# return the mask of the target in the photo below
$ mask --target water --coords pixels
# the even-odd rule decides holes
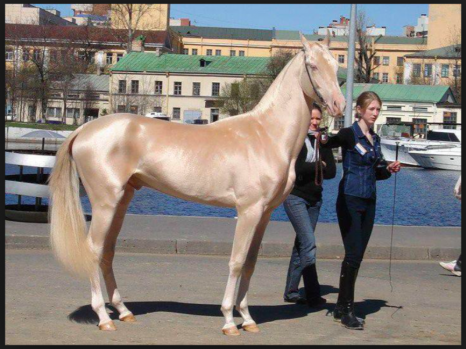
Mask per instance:
[[[453,196],[453,190],[460,173],[459,171],[428,170],[420,168],[403,168],[397,176],[396,206],[394,223],[398,225],[421,226],[461,226],[461,203]],[[143,188],[137,192],[128,209],[128,213],[134,214],[218,217],[234,218],[237,210],[198,204],[171,197],[148,188]],[[378,181],[377,188],[378,195],[376,217],[375,224],[390,225],[392,221],[394,174],[390,179],[383,181]],[[336,178],[324,181],[324,187],[323,204],[319,221],[326,223],[338,223],[335,211],[335,203],[338,191],[338,186],[342,173],[342,166],[338,163]],[[272,213],[272,220],[279,221],[289,221],[282,205]],[[5,204],[17,204],[17,196],[6,194]],[[19,167],[11,165],[6,165],[6,174],[19,173]],[[82,201],[85,212],[91,212],[89,200],[85,196]],[[26,204],[35,204],[34,198],[24,196],[21,201]],[[36,168],[24,167],[24,173],[36,173]],[[47,174],[50,169],[46,169]],[[46,204],[47,200],[42,200]]]

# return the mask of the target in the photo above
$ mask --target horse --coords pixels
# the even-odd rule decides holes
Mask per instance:
[[[50,177],[51,208],[49,212],[51,246],[56,258],[70,273],[90,278],[92,298],[91,305],[99,318],[99,329],[108,331],[117,330],[106,311],[98,270],[100,266],[110,302],[119,313],[119,320],[127,322],[137,321],[131,311],[126,307],[118,290],[112,266],[117,237],[121,229],[126,211],[135,191],[144,186],[178,198],[215,206],[236,208],[238,216],[229,266],[229,275],[221,308],[225,321],[222,332],[233,337],[240,334],[233,318],[234,304],[243,319],[242,328],[250,332],[259,332],[259,328],[248,311],[247,294],[257,259],[259,248],[272,212],[284,201],[292,189],[295,179],[295,163],[307,133],[313,102],[320,102],[332,117],[341,115],[346,104],[337,80],[338,63],[329,50],[329,35],[321,42],[309,43],[300,32],[303,48],[292,58],[273,82],[256,107],[249,112],[205,125],[192,125],[155,120],[132,114],[114,114],[96,119],[81,126],[68,136],[57,152],[55,165]],[[92,219],[88,234],[79,196],[79,177],[87,193],[92,209]],[[235,301],[235,290],[239,282],[239,287]]]

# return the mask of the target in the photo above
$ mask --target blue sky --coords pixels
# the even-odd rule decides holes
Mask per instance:
[[[339,20],[341,14],[349,18],[350,14],[350,4],[334,4],[330,5],[320,4],[172,4],[170,16],[174,18],[189,18],[193,25],[201,26],[270,29],[274,27],[278,30],[299,30],[309,35],[320,26],[326,26],[334,20]],[[357,6],[358,11],[364,10],[368,18],[378,27],[385,26],[387,30],[387,35],[402,35],[404,25],[416,25],[418,17],[422,14],[428,14],[428,4],[362,4]],[[71,4],[33,4],[43,8],[54,8],[60,11],[62,16],[72,15]]]

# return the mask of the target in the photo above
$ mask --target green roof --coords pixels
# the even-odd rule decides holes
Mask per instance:
[[[265,73],[270,58],[266,57],[213,56],[170,54],[163,54],[158,57],[155,53],[131,52],[123,57],[120,61],[111,68],[111,71],[116,72],[122,71],[129,72],[150,72],[191,73],[214,74],[228,74],[239,75],[250,74],[252,75]],[[206,66],[201,66],[202,58],[206,62]]]
[[[209,27],[183,26],[171,26],[170,28],[183,36],[188,37],[199,37],[208,38],[225,39],[248,40],[267,41],[271,41],[273,37],[273,30],[255,29],[233,28]]]
[[[452,96],[449,86],[442,86],[438,85],[434,86],[426,85],[412,85],[390,84],[365,84],[355,83],[353,87],[353,100],[356,100],[361,93],[367,91],[371,91],[377,93],[383,102],[396,101],[423,103],[435,103],[444,102],[450,95]],[[346,84],[341,87],[343,95],[346,95]]]
[[[413,54],[407,55],[404,57],[414,58],[418,58],[416,57],[423,58],[461,58],[461,45],[450,45],[452,46],[448,46],[434,49],[415,53]]]
[[[427,40],[423,38],[400,37],[396,36],[383,36],[377,40],[377,44],[419,45],[427,45]],[[300,41],[299,31],[283,30],[277,30],[275,39],[279,40],[286,41]],[[309,41],[317,41],[325,39],[325,35],[309,34],[303,34]],[[331,38],[331,41],[340,42],[347,42],[350,38],[347,36],[336,36]]]

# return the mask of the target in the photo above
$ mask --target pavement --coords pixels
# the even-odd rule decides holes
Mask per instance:
[[[237,219],[229,218],[202,217],[137,215],[127,214],[117,242],[117,252],[127,252],[161,254],[200,255],[230,255]],[[375,225],[364,259],[390,259],[390,249],[392,260],[455,260],[461,252],[461,227],[433,227],[395,226],[393,230],[393,245],[391,249],[391,226]],[[5,221],[5,245],[7,249],[49,249],[49,224],[39,224]],[[265,257],[290,257],[295,237],[295,233],[290,222],[271,221],[268,226],[258,255]],[[317,252],[317,259],[342,259],[344,255],[340,232],[337,224],[319,223],[316,230]]]
[[[341,262],[337,260],[318,260],[317,267],[323,295],[329,302],[322,309],[314,310],[302,305],[284,303],[282,296],[289,259],[262,257],[258,259],[249,294],[250,312],[260,328],[260,333],[241,332],[239,337],[225,337],[221,331],[224,321],[220,309],[228,274],[228,256],[189,255],[185,254],[117,253],[114,266],[120,292],[127,306],[136,315],[137,323],[119,322],[113,308],[107,307],[118,329],[114,332],[98,331],[97,319],[90,306],[91,296],[89,282],[70,277],[54,259],[50,251],[7,248],[5,255],[5,345],[29,344],[88,344],[200,344],[207,345],[264,344],[318,344],[385,345],[390,344],[439,345],[461,345],[461,279],[444,270],[434,261],[392,261],[391,272],[393,291],[390,286],[387,260],[364,260],[356,285],[356,313],[367,321],[364,331],[352,331],[344,328],[329,315],[337,299],[339,270]],[[241,319],[236,312],[235,320],[240,325]]]

